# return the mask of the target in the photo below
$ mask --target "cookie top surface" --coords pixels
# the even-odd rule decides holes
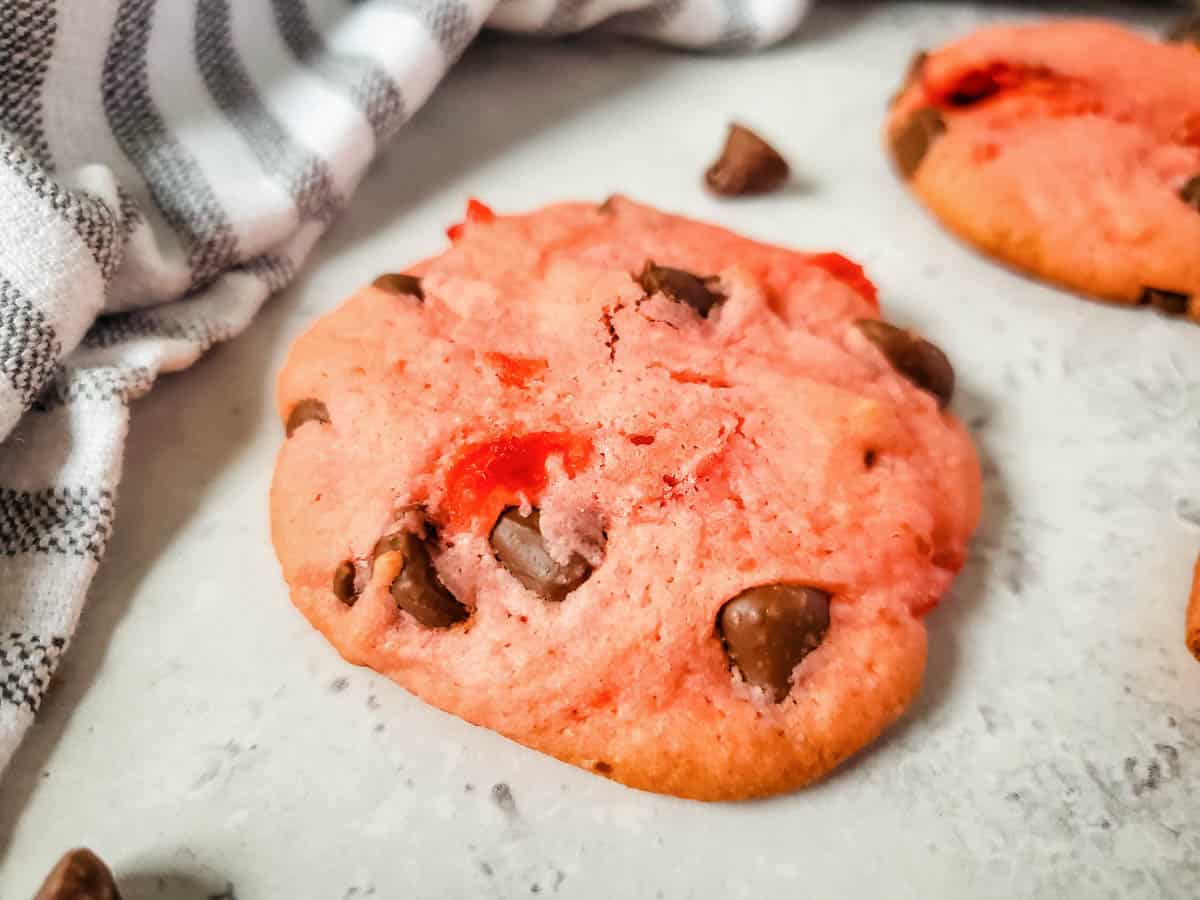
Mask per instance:
[[[562,759],[641,788],[706,799],[749,797],[786,790],[817,778],[868,741],[900,713],[918,687],[924,659],[923,614],[937,602],[962,563],[979,508],[979,476],[971,441],[939,401],[949,391],[925,348],[858,321],[879,316],[873,288],[857,266],[838,255],[791,252],[616,198],[602,205],[562,204],[525,216],[473,215],[444,254],[358,292],[296,341],[280,377],[277,407],[291,434],[280,452],[271,495],[273,539],[294,602],[348,660],[383,672],[432,704]]]
[[[885,123],[889,148],[900,174],[950,230],[1010,264],[1083,293],[1119,302],[1152,304],[1168,314],[1200,318],[1200,104],[1200,53],[1194,45],[1153,40],[1109,23],[1086,19],[987,28],[916,59]]]

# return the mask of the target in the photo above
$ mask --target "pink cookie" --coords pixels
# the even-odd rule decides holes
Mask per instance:
[[[793,789],[825,774],[900,715],[918,688],[925,656],[923,617],[937,602],[962,564],[979,509],[979,473],[970,440],[945,406],[954,374],[937,347],[878,321],[875,291],[858,266],[835,254],[797,254],[614,197],[603,205],[560,204],[526,216],[497,217],[477,203],[444,254],[362,289],[296,341],[280,378],[278,406],[290,434],[280,453],[271,494],[273,538],[294,603],[349,661],[382,672],[432,704],[560,759],[639,788],[701,799],[745,798]]]
[[[886,121],[889,146],[898,169],[916,194],[953,233],[1009,264],[1082,293],[1117,302],[1152,306],[1167,314],[1200,319],[1200,53],[1186,43],[1163,43],[1101,21],[1070,20],[984,29],[916,60]]]

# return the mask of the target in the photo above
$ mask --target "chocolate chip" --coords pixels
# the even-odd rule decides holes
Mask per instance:
[[[49,874],[34,900],[121,900],[121,896],[111,872],[105,863],[90,850],[79,847],[66,853]]]
[[[900,86],[889,102],[892,106],[910,87],[918,81],[929,58],[928,52],[921,50],[912,57],[904,78]]]
[[[896,371],[918,387],[932,394],[943,408],[949,404],[954,391],[955,373],[949,360],[940,348],[916,334],[882,321],[870,319],[860,319],[855,323],[865,337],[879,349]]]
[[[331,421],[328,409],[322,401],[311,398],[300,401],[294,406],[289,414],[285,428],[286,436],[290,438],[298,428],[310,421],[314,421],[325,424]]]
[[[913,177],[933,143],[947,129],[941,112],[932,107],[923,107],[912,112],[902,126],[891,135],[891,148],[893,157],[898,168],[905,178]]]
[[[352,606],[357,601],[357,595],[355,590],[356,566],[352,560],[345,560],[337,566],[334,572],[332,583],[333,592],[339,600],[348,606]]]
[[[1183,201],[1200,212],[1200,174],[1193,177],[1180,189],[1179,196]]]
[[[513,506],[502,513],[492,531],[490,541],[499,561],[522,585],[548,601],[561,602],[590,576],[593,567],[581,556],[573,553],[565,564],[557,562],[550,556],[540,530],[540,510],[534,509],[527,517]]]
[[[712,191],[720,195],[732,196],[770,192],[780,186],[789,176],[789,167],[785,159],[768,143],[753,131],[733,122],[729,128],[727,137],[719,159],[710,166],[705,174],[705,182]]]
[[[421,280],[413,275],[394,273],[379,275],[373,282],[374,287],[392,294],[401,295],[411,295],[423,300],[424,296]]]
[[[640,285],[650,295],[660,292],[672,300],[684,303],[694,309],[702,318],[706,318],[714,307],[725,299],[725,295],[716,290],[717,280],[715,276],[699,277],[685,270],[656,265],[652,260],[647,260],[642,271],[637,278]]]
[[[425,626],[433,628],[444,628],[466,619],[470,613],[444,586],[435,572],[430,558],[426,540],[417,534],[408,533],[389,537],[396,537],[397,550],[404,555],[403,568],[390,586],[390,593],[399,606]]]
[[[1168,42],[1192,44],[1200,47],[1200,13],[1183,19],[1175,24],[1168,32],[1166,38]]]
[[[765,690],[774,702],[781,702],[788,694],[792,672],[801,661],[822,643],[830,624],[830,594],[817,588],[792,583],[778,583],[749,589],[727,602],[718,613],[718,630],[730,659],[748,682]]]
[[[1148,287],[1144,287],[1138,301],[1139,305],[1149,305],[1169,316],[1178,316],[1185,315],[1188,311],[1190,296],[1186,293],[1178,292]]]

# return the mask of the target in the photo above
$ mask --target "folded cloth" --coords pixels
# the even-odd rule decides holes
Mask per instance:
[[[239,334],[270,294],[288,283],[321,233],[343,210],[372,156],[424,101],[481,27],[551,36],[596,27],[689,47],[752,49],[787,35],[802,16],[806,0],[235,0],[0,0],[0,559],[0,768],[6,765],[32,719],[76,625],[88,587],[109,539],[131,400],[147,392],[159,374],[186,368],[213,344]]]

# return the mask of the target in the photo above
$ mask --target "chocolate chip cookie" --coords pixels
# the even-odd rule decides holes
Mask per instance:
[[[1082,19],[987,28],[931,53],[918,54],[886,119],[887,147],[899,175],[951,231],[996,258],[1042,278],[1096,298],[1155,309],[1166,315],[1200,320],[1200,54],[1178,33],[1174,42],[1151,39],[1109,23]]]
[[[796,788],[826,773],[899,717],[919,687],[925,655],[924,615],[938,602],[962,564],[979,509],[979,472],[970,439],[951,413],[955,374],[946,355],[924,337],[881,321],[874,288],[860,267],[837,253],[808,254],[762,244],[615,197],[601,205],[572,203],[507,218],[476,203],[442,255],[365,286],[296,341],[280,377],[277,408],[286,433],[271,490],[272,535],[293,602],[349,661],[384,673],[430,703],[560,759],[634,787],[706,800],[760,796]]]

